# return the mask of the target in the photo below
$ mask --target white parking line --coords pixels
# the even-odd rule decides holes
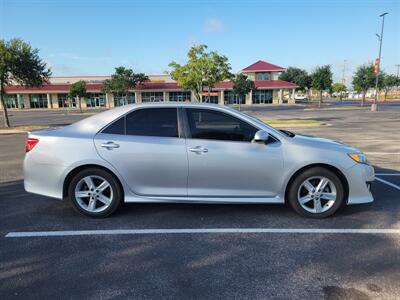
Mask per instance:
[[[394,188],[398,190],[400,190],[400,186],[396,185],[392,183],[377,177],[375,177],[375,179],[381,182]]]
[[[374,175],[381,176],[400,176],[400,173],[377,173]]]
[[[9,238],[18,238],[41,237],[52,237],[75,236],[115,235],[139,235],[162,234],[166,235],[177,234],[201,234],[224,233],[249,233],[292,234],[396,234],[400,234],[400,229],[334,229],[330,228],[324,229],[296,229],[286,228],[288,229],[280,228],[201,228],[199,229],[127,229],[105,230],[87,230],[65,231],[44,231],[22,232],[10,232],[4,237]]]
[[[364,152],[364,154],[369,155],[400,155],[400,153],[398,152]]]

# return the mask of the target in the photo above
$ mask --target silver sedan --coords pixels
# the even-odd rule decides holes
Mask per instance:
[[[335,141],[278,130],[250,116],[227,107],[207,104],[171,103],[128,105],[103,112],[63,128],[35,131],[28,134],[24,164],[24,184],[26,191],[60,199],[68,199],[77,211],[87,216],[104,217],[114,212],[122,202],[229,203],[280,203],[289,202],[295,211],[304,217],[323,218],[333,214],[344,204],[356,204],[373,202],[369,187],[374,179],[374,169],[360,151]]]

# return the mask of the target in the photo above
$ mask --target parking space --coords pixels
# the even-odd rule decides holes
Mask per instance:
[[[0,158],[0,270],[0,298],[87,298],[91,299],[138,298],[196,299],[213,298],[287,299],[296,298],[319,299],[394,299],[400,297],[400,188],[400,153],[400,138],[396,134],[400,129],[400,114],[395,111],[381,111],[374,115],[366,111],[314,112],[298,109],[276,112],[254,111],[253,114],[270,118],[279,113],[281,118],[311,118],[329,119],[330,126],[290,129],[296,132],[317,135],[345,142],[366,152],[376,169],[378,179],[371,188],[375,201],[370,204],[345,207],[332,217],[324,220],[312,220],[299,217],[286,205],[127,204],[108,219],[89,219],[76,214],[68,203],[27,193],[23,190],[21,166],[24,134],[0,136]],[[15,233],[40,232],[36,237]],[[58,232],[58,236],[50,236],[49,232]]]

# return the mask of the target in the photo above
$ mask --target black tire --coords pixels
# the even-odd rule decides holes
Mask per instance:
[[[68,197],[74,209],[80,213],[86,216],[97,218],[103,218],[108,216],[115,212],[123,200],[123,190],[119,182],[115,177],[115,176],[105,170],[98,168],[89,168],[81,171],[73,177],[69,185],[68,190]],[[91,212],[82,208],[75,196],[75,189],[77,185],[81,180],[88,176],[96,176],[100,177],[104,179],[109,183],[110,187],[113,196],[111,202],[106,209],[99,212]]]
[[[289,186],[287,195],[288,201],[293,209],[302,216],[310,218],[319,219],[325,218],[330,216],[336,212],[341,206],[344,201],[345,193],[343,184],[339,177],[333,172],[326,168],[320,167],[315,167],[306,170],[296,176]],[[302,207],[298,200],[298,191],[301,185],[306,179],[311,178],[317,176],[322,176],[327,178],[335,185],[336,191],[336,199],[333,205],[327,210],[323,212],[319,213],[314,213],[308,211]]]

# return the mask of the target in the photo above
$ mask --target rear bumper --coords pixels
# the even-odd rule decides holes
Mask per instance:
[[[369,203],[375,201],[370,190],[372,184],[375,178],[374,168],[371,165],[361,164],[358,163],[353,166],[347,170],[347,178],[349,186],[349,194],[347,204],[356,204]]]
[[[27,154],[25,158],[23,165],[24,175],[24,187],[26,191],[31,193],[38,194],[54,198],[62,199],[62,183],[59,181],[66,168],[63,166],[48,164],[38,163]]]

